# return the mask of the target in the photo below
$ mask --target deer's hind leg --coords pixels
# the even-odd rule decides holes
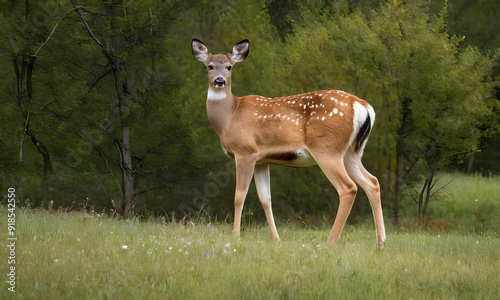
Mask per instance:
[[[332,156],[332,153],[324,154],[322,152],[316,153],[312,149],[311,153],[318,165],[337,191],[339,195],[339,205],[337,214],[331,232],[327,241],[327,244],[337,241],[340,236],[351,210],[357,191],[357,187],[353,180],[349,177],[344,165],[344,161],[342,155],[338,154]]]
[[[377,178],[368,172],[364,167],[361,161],[361,154],[350,149],[344,158],[344,164],[349,177],[364,190],[369,199],[371,205],[376,227],[378,245],[380,249],[384,248],[386,237],[385,228],[383,218],[383,213],[381,203],[380,190],[380,186]]]

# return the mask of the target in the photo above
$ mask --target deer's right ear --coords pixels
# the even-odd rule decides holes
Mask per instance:
[[[196,38],[192,38],[192,52],[194,57],[198,60],[202,62],[206,65],[208,61],[210,54],[206,45],[200,40]]]

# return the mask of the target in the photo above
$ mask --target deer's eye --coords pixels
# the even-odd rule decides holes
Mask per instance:
[[[228,66],[227,69],[229,71],[231,71],[232,67],[233,66]]]
[[[215,68],[211,65],[209,65],[208,68],[209,70],[213,70]]]

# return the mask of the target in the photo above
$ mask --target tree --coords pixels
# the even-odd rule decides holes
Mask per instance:
[[[155,39],[161,37],[161,32],[158,32],[159,20],[167,22],[174,18],[176,14],[184,9],[180,1],[172,1],[165,3],[141,3],[137,4],[127,1],[112,1],[103,3],[96,17],[101,20],[94,21],[100,26],[96,29],[92,29],[83,13],[85,9],[73,3],[83,25],[91,37],[99,47],[108,64],[113,75],[118,107],[118,129],[121,133],[114,140],[119,152],[120,160],[122,199],[119,209],[121,216],[127,216],[132,208],[132,200],[135,196],[144,191],[137,191],[135,185],[136,167],[142,163],[143,158],[139,157],[139,162],[134,163],[131,136],[136,121],[140,112],[140,107],[145,105],[140,102],[147,99],[146,95],[150,90],[149,82],[141,81],[136,78],[149,70],[139,67],[144,63],[142,58],[150,59],[154,69],[157,43]],[[146,190],[167,185],[170,182],[166,181],[154,186],[148,186]]]
[[[33,75],[29,90],[37,98],[30,105],[29,121],[38,120],[37,125],[46,132],[53,166],[60,183],[51,180],[47,183],[55,193],[40,193],[49,199],[60,198],[64,205],[64,193],[84,206],[95,205],[109,207],[117,192],[122,198],[120,213],[127,216],[132,207],[132,199],[139,196],[144,198],[154,190],[171,188],[172,184],[181,182],[192,170],[188,161],[191,147],[190,136],[180,116],[181,106],[169,96],[177,89],[178,85],[169,61],[163,37],[168,27],[192,2],[171,1],[167,2],[151,1],[138,4],[126,1],[109,1],[98,4],[59,2],[53,19],[47,17],[47,27],[54,30],[45,32],[43,43],[36,44],[41,38],[33,39],[38,59],[33,68]],[[42,3],[38,6],[26,8],[26,14],[39,15],[53,7]],[[23,3],[7,8],[13,19],[17,20],[21,11],[25,11]],[[8,46],[18,46],[18,39],[3,41]],[[5,100],[11,101],[13,94],[9,91]],[[115,175],[117,167],[121,175],[121,181]],[[175,202],[160,205],[173,206]],[[158,201],[169,197],[159,196]],[[20,35],[20,42],[27,39]],[[14,24],[13,28],[19,29],[18,24]]]

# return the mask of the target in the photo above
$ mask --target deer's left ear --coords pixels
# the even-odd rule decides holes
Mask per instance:
[[[249,40],[245,39],[233,46],[232,51],[227,55],[229,58],[232,64],[246,60],[245,59],[249,53]]]

